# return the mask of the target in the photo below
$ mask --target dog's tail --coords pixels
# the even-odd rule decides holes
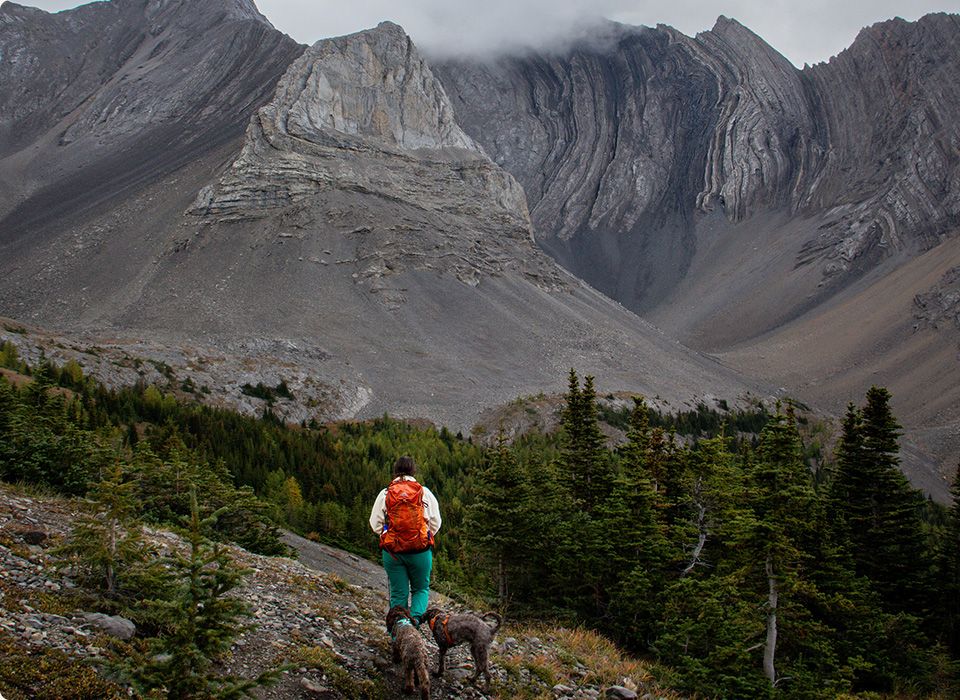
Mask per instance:
[[[481,616],[482,619],[493,618],[495,622],[494,626],[492,628],[492,633],[495,634],[499,629],[502,623],[502,617],[498,614],[494,612],[487,612]]]
[[[425,662],[423,663],[417,663],[415,666],[419,688],[421,700],[430,700],[431,681],[430,677],[430,673]]]

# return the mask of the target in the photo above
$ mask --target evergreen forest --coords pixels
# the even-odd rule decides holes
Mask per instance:
[[[0,346],[0,365],[13,371],[0,377],[0,479],[94,499],[122,491],[144,521],[193,527],[197,560],[204,554],[198,532],[266,554],[284,554],[278,526],[367,555],[376,556],[376,540],[367,523],[370,507],[398,455],[411,454],[418,466],[417,475],[439,498],[445,522],[437,538],[434,577],[440,587],[480,597],[516,618],[542,618],[596,629],[639,655],[656,658],[669,675],[664,684],[704,697],[929,697],[956,694],[960,637],[960,484],[955,482],[952,508],[936,506],[910,487],[899,468],[899,428],[886,389],[873,386],[859,405],[849,404],[833,454],[823,455],[789,404],[767,410],[664,415],[636,397],[632,410],[613,415],[598,402],[593,380],[571,370],[558,431],[530,434],[485,447],[442,428],[418,427],[387,417],[364,422],[291,426],[280,423],[268,409],[257,419],[187,400],[154,385],[109,389],[86,376],[75,363],[25,365],[11,344]],[[111,571],[102,585],[119,602],[124,579]],[[600,423],[625,429],[626,440],[612,447]]]

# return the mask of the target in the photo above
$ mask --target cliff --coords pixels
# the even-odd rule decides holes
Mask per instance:
[[[828,63],[799,70],[737,21],[721,17],[712,30],[689,38],[664,25],[653,29],[608,24],[606,36],[585,38],[563,51],[502,57],[490,62],[459,60],[442,62],[437,70],[467,131],[525,187],[537,236],[570,270],[640,312],[654,308],[683,277],[695,252],[699,229],[710,211],[719,210],[731,226],[768,212],[812,220],[793,263],[818,266],[821,281],[842,285],[895,253],[927,250],[956,229],[960,207],[957,111],[960,107],[960,21],[956,15],[929,15],[914,24],[895,19],[864,30],[851,47]]]

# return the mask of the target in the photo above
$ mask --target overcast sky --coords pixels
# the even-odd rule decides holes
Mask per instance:
[[[388,19],[402,25],[420,47],[434,53],[491,52],[521,45],[542,46],[557,40],[598,15],[630,24],[653,26],[660,23],[670,25],[689,35],[711,28],[718,15],[735,18],[755,32],[798,66],[825,60],[849,45],[862,27],[897,16],[911,21],[929,12],[960,12],[960,0],[934,2],[926,0],[745,0],[443,0],[255,0],[259,8],[277,28],[304,43],[364,29]],[[18,0],[22,3],[53,11],[84,4],[74,0]]]

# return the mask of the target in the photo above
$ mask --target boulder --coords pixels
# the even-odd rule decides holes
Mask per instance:
[[[130,640],[136,633],[136,627],[133,622],[120,616],[111,616],[100,613],[85,613],[81,616],[88,624],[113,637],[123,640]]]

